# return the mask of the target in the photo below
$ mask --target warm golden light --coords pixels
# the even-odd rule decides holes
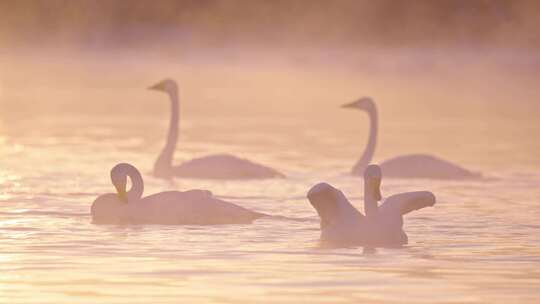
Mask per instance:
[[[51,1],[0,1],[0,303],[527,303],[539,303],[538,238],[540,165],[539,15],[540,5],[534,1],[96,1]]]

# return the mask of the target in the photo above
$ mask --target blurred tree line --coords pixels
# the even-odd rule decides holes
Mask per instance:
[[[256,44],[326,45],[333,44],[400,46],[417,45],[489,44],[524,47],[540,47],[540,1],[534,0],[302,0],[79,0],[0,0],[0,44],[68,43],[97,45],[104,44],[134,45],[171,38],[182,43],[224,45],[245,42]]]

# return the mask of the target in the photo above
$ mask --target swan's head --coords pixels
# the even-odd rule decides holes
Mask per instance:
[[[382,173],[380,167],[377,165],[369,165],[364,172],[364,187],[365,197],[369,196],[377,201],[381,201],[382,197],[380,190],[380,188],[382,177]]]
[[[178,91],[178,87],[176,81],[167,78],[149,87],[148,89],[151,90],[161,91],[170,94],[174,93]]]
[[[132,165],[125,163],[120,163],[113,167],[110,172],[111,180],[117,192],[100,195],[92,204],[91,211],[93,222],[101,224],[120,224],[129,222],[129,210],[132,205],[127,203],[137,201],[142,196],[143,188],[142,178],[138,170]],[[130,191],[126,191],[128,177],[130,177],[133,185]]]
[[[350,103],[345,104],[340,107],[345,108],[349,108],[362,110],[367,111],[372,109],[375,108],[375,103],[372,98],[368,97],[361,97],[361,98],[357,100]]]
[[[124,203],[128,203],[127,190],[126,192],[127,182],[127,178],[129,170],[137,170],[132,165],[125,163],[121,163],[114,166],[111,170],[110,175],[112,183],[117,191],[118,200]]]
[[[326,183],[319,183],[311,188],[308,193],[307,196],[311,204],[316,210],[321,220],[321,228],[323,229],[337,220],[339,212],[339,205],[341,200],[345,198],[341,191]]]

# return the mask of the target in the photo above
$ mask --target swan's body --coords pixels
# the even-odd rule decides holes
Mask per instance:
[[[194,159],[177,166],[173,166],[172,162],[178,136],[179,124],[179,104],[177,83],[173,80],[167,79],[149,88],[151,89],[165,92],[169,95],[171,102],[171,117],[166,146],[164,148],[155,163],[154,168],[154,175],[158,177],[167,178],[174,176],[190,178],[229,179],[256,179],[279,178],[285,177],[283,174],[271,168],[251,161],[227,154],[212,155]]]
[[[461,179],[480,178],[481,174],[470,171],[460,166],[432,155],[422,154],[410,154],[394,157],[379,164],[385,176],[389,177],[404,178],[420,178],[443,179]],[[366,168],[371,162],[375,151],[378,132],[378,115],[376,106],[372,98],[364,97],[355,102],[344,105],[343,108],[352,108],[362,110],[366,112],[370,119],[370,133],[367,145],[362,156],[352,169],[351,174],[361,176]]]
[[[379,166],[372,165],[366,168],[364,194],[365,216],[350,203],[341,191],[325,183],[316,184],[308,193],[308,199],[319,215],[321,222],[321,243],[326,246],[355,246],[382,247],[398,247],[408,243],[408,238],[403,229],[403,215],[415,210],[435,205],[435,196],[430,192],[424,191],[403,193],[391,196],[385,200],[382,205],[378,207],[378,201],[381,200],[380,189],[381,171]]]
[[[263,179],[268,178],[285,177],[282,174],[268,167],[228,154],[217,154],[193,159],[171,168],[174,175],[179,177],[194,178],[227,179]]]
[[[153,224],[176,225],[203,225],[226,224],[245,224],[250,223],[264,215],[216,198],[207,190],[170,191],[153,194],[146,197],[142,197],[144,186],[141,175],[136,168],[128,164],[120,164],[111,169],[111,179],[117,190],[117,194],[109,193],[99,196],[92,205],[91,210],[93,222],[99,224]],[[130,191],[125,191],[127,177],[131,178],[132,186]]]

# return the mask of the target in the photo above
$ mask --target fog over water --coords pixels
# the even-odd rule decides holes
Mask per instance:
[[[0,303],[115,303],[176,302],[205,303],[295,303],[302,299],[315,303],[538,303],[539,264],[540,141],[540,86],[540,6],[537,1],[23,1],[3,1],[0,10]],[[380,249],[368,256],[361,248],[317,249],[320,220],[304,195],[315,182],[326,181],[345,192],[360,210],[363,196],[363,179],[346,174],[361,155],[368,137],[369,123],[366,113],[339,108],[362,96],[372,96],[379,108],[379,136],[374,162],[409,153],[430,153],[484,174],[481,181],[455,181],[383,179],[383,195],[425,189],[437,194],[437,205],[405,217],[409,245],[401,249]],[[263,219],[250,225],[206,226],[93,226],[89,213],[90,204],[100,194],[113,191],[108,170],[118,162],[132,162],[144,175],[146,194],[169,190],[204,189],[252,210],[302,219],[298,221]],[[165,96],[146,89],[166,76],[177,80],[180,90],[180,135],[174,163],[216,153],[230,153],[269,165],[285,173],[288,179],[246,182],[181,179],[166,181],[151,177],[152,166],[165,140],[171,106]]]

